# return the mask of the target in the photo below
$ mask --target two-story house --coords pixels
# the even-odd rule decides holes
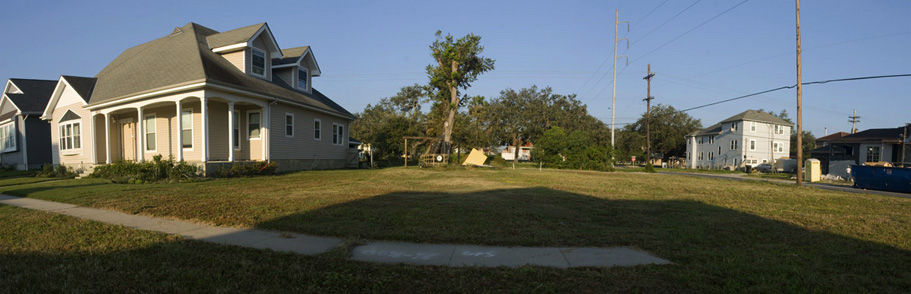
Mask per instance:
[[[687,168],[735,168],[747,165],[756,165],[764,163],[774,163],[777,159],[789,157],[790,137],[792,124],[773,115],[762,111],[749,110],[724,120],[707,128],[686,135],[687,147],[686,164]]]
[[[321,70],[310,47],[280,48],[267,24],[263,23],[224,32],[219,32],[195,23],[189,23],[158,39],[127,49],[94,77],[61,76],[42,117],[51,122],[53,162],[84,170],[96,165],[122,160],[149,161],[155,154],[197,164],[209,172],[219,165],[245,161],[276,161],[280,170],[342,168],[349,164],[348,126],[355,116],[312,87],[314,77],[320,76]]]
[[[13,78],[8,80],[4,87],[0,101],[0,166],[20,170],[37,169],[52,162],[50,141],[51,135],[49,122],[39,119],[48,102],[57,81]]]

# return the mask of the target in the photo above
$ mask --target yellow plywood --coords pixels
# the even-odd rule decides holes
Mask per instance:
[[[487,156],[485,156],[483,152],[477,149],[472,149],[472,150],[469,155],[463,163],[462,165],[464,165],[483,166],[486,160],[487,160]]]

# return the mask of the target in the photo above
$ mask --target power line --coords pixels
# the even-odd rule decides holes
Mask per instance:
[[[701,0],[697,0],[689,6],[672,17],[654,29],[652,30],[642,37],[637,39],[637,41],[632,43],[631,46],[634,45],[640,41],[656,31],[668,23],[688,10],[700,2],[701,2]]]
[[[640,19],[633,24],[634,25],[638,24],[643,20],[649,16],[659,8],[669,1],[670,0],[665,0],[653,9],[650,12]]]
[[[658,47],[639,57],[629,63],[634,63],[634,62],[643,58],[660,49],[673,42],[695,30],[723,15],[736,8],[749,1],[750,0],[744,0],[744,1],[728,9],[717,15],[702,23],[680,35]]]

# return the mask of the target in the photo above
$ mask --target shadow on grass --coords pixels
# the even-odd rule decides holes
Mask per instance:
[[[678,265],[653,268],[656,272],[669,273],[680,286],[705,291],[725,290],[770,292],[783,290],[796,291],[860,291],[889,292],[911,287],[911,272],[906,269],[911,262],[911,252],[889,245],[866,241],[821,231],[814,231],[779,221],[692,201],[609,200],[544,188],[522,188],[463,193],[392,193],[330,206],[316,210],[259,223],[257,228],[291,231],[328,236],[412,242],[526,246],[593,246],[597,247],[630,246],[645,249]]]

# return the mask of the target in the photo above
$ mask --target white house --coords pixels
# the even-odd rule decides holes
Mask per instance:
[[[779,159],[788,157],[792,124],[773,115],[762,111],[748,110],[720,122],[705,129],[686,135],[687,147],[686,164],[687,168],[708,168],[741,167],[745,165],[757,165],[763,163],[773,163]]]

